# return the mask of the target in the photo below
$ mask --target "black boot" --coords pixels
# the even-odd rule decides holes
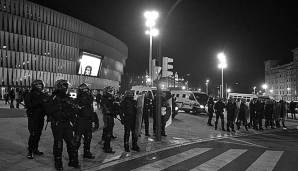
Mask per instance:
[[[84,153],[83,158],[91,159],[95,159],[95,156],[91,154],[93,153],[90,152],[90,150],[85,150]]]
[[[135,144],[134,146],[133,144],[132,150],[139,152],[140,150],[139,146]]]
[[[27,158],[30,159],[34,159],[33,152],[29,151],[28,150]]]
[[[128,141],[127,143],[124,144],[125,153],[126,152],[130,152],[129,145]]]
[[[57,171],[62,171],[63,169],[62,159],[60,157],[59,159],[55,159],[55,167]]]
[[[73,160],[69,162],[68,165],[70,167],[77,168],[77,169],[81,168],[81,167],[78,161],[73,161]]]
[[[105,148],[104,151],[106,153],[114,153],[116,152],[111,149],[113,148]]]
[[[34,153],[36,155],[40,156],[44,154],[44,153],[40,151],[38,149],[34,150],[33,154]]]

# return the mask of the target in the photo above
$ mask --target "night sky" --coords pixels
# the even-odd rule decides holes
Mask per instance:
[[[217,61],[216,54],[222,50],[227,54],[228,67],[224,72],[224,78],[228,85],[233,91],[240,92],[251,92],[254,85],[259,88],[264,81],[264,61],[270,59],[277,59],[281,60],[281,64],[292,61],[292,55],[291,50],[298,47],[298,16],[295,1],[243,0],[183,0],[177,7],[170,17],[164,33],[162,34],[163,40],[163,55],[174,58],[174,70],[191,81],[189,86],[205,88],[204,83],[207,78],[211,79],[210,86],[216,86],[220,84],[221,80],[221,70],[217,68]],[[146,68],[148,68],[149,38],[144,34],[145,29],[143,13],[146,9],[155,9],[160,11],[160,19],[164,18],[166,13],[175,2],[175,0],[72,0],[33,0],[31,1],[48,7],[72,16],[95,26],[113,35],[124,42],[128,47],[129,52],[125,72],[134,73],[144,73]],[[156,57],[158,37],[153,43],[154,53],[152,54]]]

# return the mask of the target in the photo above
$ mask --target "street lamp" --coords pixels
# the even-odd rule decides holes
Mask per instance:
[[[159,16],[159,13],[156,11],[146,11],[144,14],[144,16],[146,20],[145,24],[147,28],[149,29],[144,32],[148,35],[149,35],[150,39],[149,57],[149,78],[152,80],[152,48],[152,41],[153,37],[157,36],[159,33],[158,29],[154,28],[155,24],[156,26],[156,21]]]
[[[263,94],[266,94],[266,89],[267,91],[268,85],[267,84],[263,84],[262,87],[264,89],[265,93]]]
[[[206,81],[206,93],[208,96],[208,85],[210,80],[208,78]]]
[[[223,69],[227,67],[226,59],[226,55],[222,52],[221,52],[217,54],[217,57],[219,61],[218,68],[220,68],[222,72],[222,77],[221,92],[221,96],[223,99],[223,91],[224,93],[223,89],[224,85],[223,84]]]

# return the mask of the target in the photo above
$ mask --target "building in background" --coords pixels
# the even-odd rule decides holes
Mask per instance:
[[[265,84],[267,84],[267,89],[265,90],[265,94],[271,96],[275,99],[278,100],[283,99],[287,101],[296,100],[298,100],[297,94],[298,88],[297,90],[298,73],[297,75],[298,69],[298,48],[292,50],[293,54],[293,61],[287,64],[281,65],[279,65],[279,61],[275,60],[269,60],[265,61]]]
[[[82,82],[86,82],[90,84],[92,89],[100,89],[108,85],[118,88],[120,83],[128,53],[128,48],[124,43],[113,36],[93,26],[72,17],[26,0],[0,0],[0,75],[1,95],[7,87],[29,87],[33,79],[40,79],[44,81],[47,88],[54,87],[54,82],[58,79],[67,79],[75,88]]]

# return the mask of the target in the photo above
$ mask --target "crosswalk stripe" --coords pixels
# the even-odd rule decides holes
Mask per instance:
[[[196,148],[189,150],[167,158],[151,163],[138,168],[134,169],[134,171],[145,171],[143,170],[157,171],[165,169],[176,164],[184,161],[193,157],[201,154],[206,152],[210,150],[212,148]]]
[[[283,153],[283,151],[273,151],[267,150],[269,151],[266,151],[251,165],[250,166],[246,171],[268,171],[273,170],[275,166],[279,160]]]
[[[218,170],[226,165],[238,157],[242,154],[246,152],[248,150],[238,149],[231,149],[227,151],[206,162],[190,170],[193,171],[202,171],[204,170],[209,171]]]

